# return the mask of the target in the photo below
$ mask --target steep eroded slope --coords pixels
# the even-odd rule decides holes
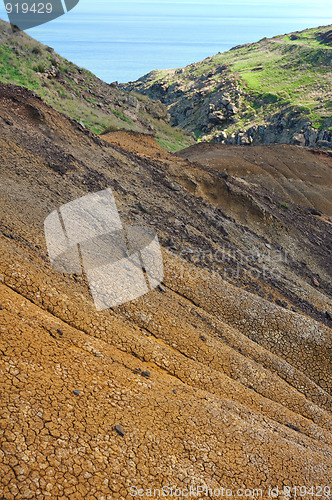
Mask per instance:
[[[155,156],[154,148],[140,156],[129,149],[107,143],[52,109],[27,90],[3,84],[0,88],[1,289],[1,370],[3,402],[1,412],[1,494],[6,500],[24,498],[99,499],[132,498],[130,487],[147,488],[205,486],[216,489],[226,486],[236,492],[238,488],[262,488],[262,498],[267,499],[269,486],[325,484],[331,472],[331,316],[332,298],[330,278],[331,225],[321,217],[315,217],[294,203],[291,217],[279,203],[277,196],[261,187],[171,155]],[[157,229],[162,246],[165,274],[162,287],[132,302],[103,312],[96,311],[84,276],[57,274],[49,264],[43,230],[44,220],[51,211],[72,200],[111,186],[124,224],[144,223]],[[228,192],[228,213],[217,205]],[[125,435],[118,435],[114,425],[121,425]],[[230,212],[241,200],[242,210]],[[273,259],[278,253],[286,258]]]

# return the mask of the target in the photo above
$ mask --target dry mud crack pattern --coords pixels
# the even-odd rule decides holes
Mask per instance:
[[[147,490],[173,486],[182,490],[204,486],[213,491],[226,486],[235,493],[240,488],[262,489],[262,498],[269,499],[269,487],[280,487],[279,499],[296,498],[282,494],[284,486],[331,486],[331,323],[327,312],[332,310],[331,275],[331,230],[329,205],[321,217],[310,214],[303,202],[307,186],[307,206],[321,210],[324,204],[315,185],[296,170],[295,199],[282,206],[282,178],[275,189],[250,173],[246,179],[242,165],[255,162],[237,150],[233,166],[243,170],[240,176],[222,172],[217,164],[205,165],[194,159],[165,154],[150,138],[120,133],[103,141],[55,111],[25,89],[0,84],[0,188],[1,192],[0,313],[1,392],[0,429],[0,499],[130,499],[135,487],[146,491],[140,498],[149,498]],[[43,231],[44,218],[63,203],[111,186],[124,224],[149,223],[158,230],[166,270],[162,287],[130,303],[100,313],[95,310],[86,280],[82,276],[58,274],[49,265]],[[326,196],[332,170],[328,159],[294,148],[280,146],[284,160],[283,170],[304,160],[326,178],[322,197]],[[264,259],[253,262],[245,259],[237,276],[224,273],[226,263],[217,261],[217,269],[204,259],[192,259],[200,251],[220,249],[226,243],[228,269],[236,268],[235,250],[248,257],[257,247]],[[248,272],[271,266],[268,256],[269,247],[288,254],[288,260],[275,263],[276,275]],[[278,163],[281,151],[268,147],[264,150],[269,163]],[[197,498],[216,497],[210,492],[198,494]],[[291,198],[291,181],[283,187]],[[324,489],[321,498],[331,498]]]

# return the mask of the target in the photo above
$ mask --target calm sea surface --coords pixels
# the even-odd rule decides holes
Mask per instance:
[[[87,0],[81,0],[80,4],[69,13],[54,21],[27,31],[29,35],[52,47],[63,56],[79,65],[88,69],[107,82],[117,81],[124,82],[134,80],[154,69],[162,69],[179,67],[198,61],[239,44],[256,41],[263,38],[311,27],[332,23],[332,4],[326,3],[324,9],[319,9],[319,1],[306,6],[290,2],[268,7],[266,3],[236,2],[229,3],[175,2],[165,3],[98,1],[88,3]],[[1,2],[0,18],[8,20]]]

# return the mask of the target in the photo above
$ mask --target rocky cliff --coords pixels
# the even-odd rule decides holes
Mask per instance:
[[[228,52],[211,57],[181,69],[160,71],[154,71],[134,82],[121,86],[128,90],[134,90],[166,104],[171,115],[173,125],[194,132],[199,140],[238,145],[285,143],[313,147],[332,147],[332,104],[331,41],[332,25],[262,40],[258,42],[236,47]]]

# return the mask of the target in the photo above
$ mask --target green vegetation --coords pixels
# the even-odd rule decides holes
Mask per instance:
[[[281,208],[285,208],[288,209],[289,207],[288,203],[286,202],[281,202],[280,205]]]
[[[332,128],[331,108],[332,96],[332,45],[331,41],[332,25],[318,28],[313,28],[287,35],[277,36],[270,39],[265,38],[258,42],[237,47],[225,53],[219,53],[200,62],[178,70],[155,71],[147,75],[131,87],[149,96],[149,90],[153,85],[154,91],[159,83],[168,88],[167,99],[170,111],[182,128],[190,130],[199,138],[208,140],[224,131],[227,135],[248,129],[253,126],[273,124],[275,115],[284,115],[291,120],[293,116],[301,117],[318,130],[327,130]],[[206,119],[208,106],[212,104],[216,110],[220,110],[220,101],[225,93],[229,95],[237,110],[235,119],[218,124],[212,122],[212,131]],[[203,92],[203,98],[191,107],[191,100]],[[176,82],[174,98],[172,94],[174,81]],[[190,107],[189,113],[184,111]]]
[[[35,92],[47,103],[60,112],[78,121],[82,121],[87,128],[98,134],[102,133],[106,130],[118,130],[122,129],[143,132],[155,133],[157,141],[168,150],[175,151],[186,147],[195,142],[193,137],[182,130],[173,129],[169,124],[164,121],[165,117],[154,111],[154,107],[161,107],[147,98],[138,94],[131,97],[134,101],[134,106],[130,106],[130,95],[116,85],[111,86],[100,80],[87,70],[78,67],[55,53],[52,49],[41,44],[22,32],[13,32],[8,23],[0,20],[0,81],[25,87]]]
[[[13,33],[7,23],[0,21],[0,78],[2,82],[22,85],[39,94],[46,102],[59,111],[83,123],[95,133],[122,129],[154,134],[160,145],[171,152],[187,147],[200,139],[209,140],[223,132],[228,136],[247,130],[254,126],[268,126],[283,118],[291,138],[294,133],[292,126],[294,119],[308,123],[317,130],[332,130],[332,64],[331,25],[280,36],[241,46],[178,70],[153,71],[134,85],[126,86],[109,85],[101,81],[87,70],[79,68],[56,54],[53,50],[40,44],[22,32]],[[182,129],[172,128],[166,121],[165,109],[158,103],[148,98],[150,87],[155,88],[151,94],[155,97],[158,84],[168,87],[167,103],[174,120]],[[220,102],[226,94],[237,109],[225,119],[210,122],[208,117],[210,106],[217,112],[221,110]]]

